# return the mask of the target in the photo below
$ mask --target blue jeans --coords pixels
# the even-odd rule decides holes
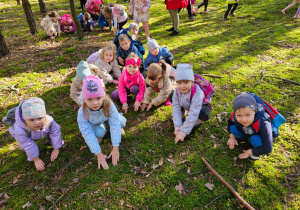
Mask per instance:
[[[97,138],[103,138],[107,131],[105,126],[104,123],[102,124],[98,124],[92,125],[92,127],[94,131]],[[121,128],[125,127],[126,123],[126,118],[122,116],[123,115],[119,113],[119,117]]]
[[[262,145],[262,140],[261,136],[257,134],[253,135],[248,135],[239,131],[235,125],[232,125],[230,128],[230,132],[238,138],[241,139],[249,139],[251,143],[252,146],[255,147],[261,147]]]

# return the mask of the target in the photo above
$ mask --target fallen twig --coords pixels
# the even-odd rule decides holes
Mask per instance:
[[[201,76],[215,77],[218,78],[224,78],[224,76],[217,75],[207,74],[201,74]]]
[[[275,76],[264,76],[267,77],[274,78],[289,82],[297,85],[300,85],[300,83],[299,83],[295,81],[283,78]]]
[[[235,196],[242,205],[244,205],[247,209],[254,210],[254,208],[250,205],[235,191],[233,187],[226,182],[210,165],[202,156],[201,159],[212,173],[224,184],[226,185]]]
[[[141,160],[139,158],[136,154],[137,153],[133,152],[128,148],[124,142],[122,142],[122,143],[127,150],[132,154],[133,154],[143,167],[145,166],[145,163]]]
[[[69,190],[69,188],[59,197],[49,209],[50,210],[54,208],[54,205],[55,207],[57,203],[60,202],[60,201],[65,195]]]
[[[210,205],[216,200],[225,195],[225,193],[215,198],[209,203],[205,205],[205,208],[208,208],[209,204]]]

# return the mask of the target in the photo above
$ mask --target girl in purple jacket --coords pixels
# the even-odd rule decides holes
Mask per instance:
[[[46,136],[46,144],[52,145],[54,149],[51,154],[50,160],[53,161],[58,158],[59,152],[59,148],[62,148],[63,142],[61,136],[60,126],[54,121],[52,117],[46,114],[45,106],[44,102],[41,98],[33,97],[20,103],[15,112],[15,122],[9,129],[10,134],[16,139],[20,149],[26,152],[28,161],[34,161],[35,166],[38,171],[41,171],[45,169],[45,165],[43,161],[39,158],[39,149],[34,140],[40,140]]]

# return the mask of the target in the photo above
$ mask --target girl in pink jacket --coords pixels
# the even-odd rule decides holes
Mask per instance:
[[[128,108],[127,97],[128,94],[132,94],[136,96],[136,100],[134,104],[134,111],[137,111],[141,105],[141,103],[143,99],[146,87],[146,85],[143,77],[139,70],[139,67],[142,63],[141,58],[140,60],[139,56],[134,53],[130,53],[128,57],[126,59],[126,65],[123,69],[122,73],[119,80],[118,89],[112,92],[110,97],[114,100],[120,100],[122,104],[122,110],[126,113],[128,112]]]
[[[92,20],[97,22],[101,11],[101,6],[103,5],[103,1],[101,0],[89,0],[91,1],[87,1],[86,6],[85,4],[86,12],[90,13]]]

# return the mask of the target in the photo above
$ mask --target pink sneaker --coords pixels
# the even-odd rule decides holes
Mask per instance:
[[[167,97],[165,104],[167,106],[173,105],[172,104]]]
[[[286,10],[284,9],[282,10],[281,11],[282,14],[286,14]]]

